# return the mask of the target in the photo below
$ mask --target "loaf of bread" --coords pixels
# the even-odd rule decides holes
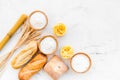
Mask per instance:
[[[18,54],[17,53],[16,58],[15,56],[11,63],[12,67],[16,69],[19,68],[28,62],[33,56],[37,51],[38,47],[37,46],[37,41],[31,41],[31,42],[27,44],[25,48]]]
[[[41,68],[45,65],[47,61],[47,57],[45,55],[41,54],[37,54],[29,63],[20,70],[19,75],[19,80],[29,80],[31,76],[35,74],[36,73],[41,70]]]
[[[67,71],[68,71],[68,68],[61,59],[57,56],[53,56],[50,61],[46,64],[44,68],[45,72],[47,72],[53,79],[54,80],[58,80],[59,77]]]

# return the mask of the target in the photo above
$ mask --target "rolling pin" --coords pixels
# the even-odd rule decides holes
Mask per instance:
[[[0,43],[0,50],[2,50],[2,49],[5,45],[10,39],[18,29],[26,20],[27,19],[27,15],[23,14],[21,16],[15,24],[6,35],[2,40]]]

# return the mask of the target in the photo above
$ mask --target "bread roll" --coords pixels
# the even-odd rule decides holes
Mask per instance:
[[[18,54],[17,55],[12,61],[11,63],[12,67],[16,69],[19,68],[28,62],[33,56],[37,51],[37,47],[38,49],[37,45],[37,41],[31,41],[31,42],[27,44],[25,48]]]
[[[47,61],[47,57],[42,54],[37,54],[29,63],[20,70],[19,75],[19,80],[29,80],[32,75],[33,75],[39,71],[40,71],[43,66],[44,66]]]

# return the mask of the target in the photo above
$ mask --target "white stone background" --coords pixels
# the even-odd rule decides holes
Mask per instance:
[[[58,56],[59,54],[60,48],[65,45],[70,45],[74,48],[75,52],[76,53],[82,51],[83,51],[89,54],[92,60],[93,64],[91,68],[87,73],[81,74],[74,73],[70,67],[68,72],[60,77],[59,80],[120,80],[120,0],[0,0],[0,40],[3,40],[2,39],[9,30],[11,28],[22,13],[25,13],[29,15],[32,11],[37,10],[41,10],[45,12],[48,16],[49,20],[49,23],[45,31],[45,32],[52,33],[52,29],[55,23],[62,22],[67,26],[67,33],[62,37],[58,39],[59,41],[59,48],[57,52]],[[18,80],[18,74],[19,70],[14,70],[10,65],[10,60],[5,70],[0,77],[0,80]],[[17,33],[11,39],[9,42],[0,53],[0,54],[4,54],[10,51],[13,47],[17,41],[19,33],[19,31],[17,31]],[[38,74],[34,75],[30,80],[52,80],[42,69]],[[64,61],[69,65],[68,61]]]

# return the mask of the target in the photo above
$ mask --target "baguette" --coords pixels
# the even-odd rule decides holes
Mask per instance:
[[[19,76],[19,80],[29,80],[31,76],[38,72],[39,71],[40,71],[47,61],[47,57],[45,55],[41,54],[37,54],[28,64],[21,69],[18,76]]]

